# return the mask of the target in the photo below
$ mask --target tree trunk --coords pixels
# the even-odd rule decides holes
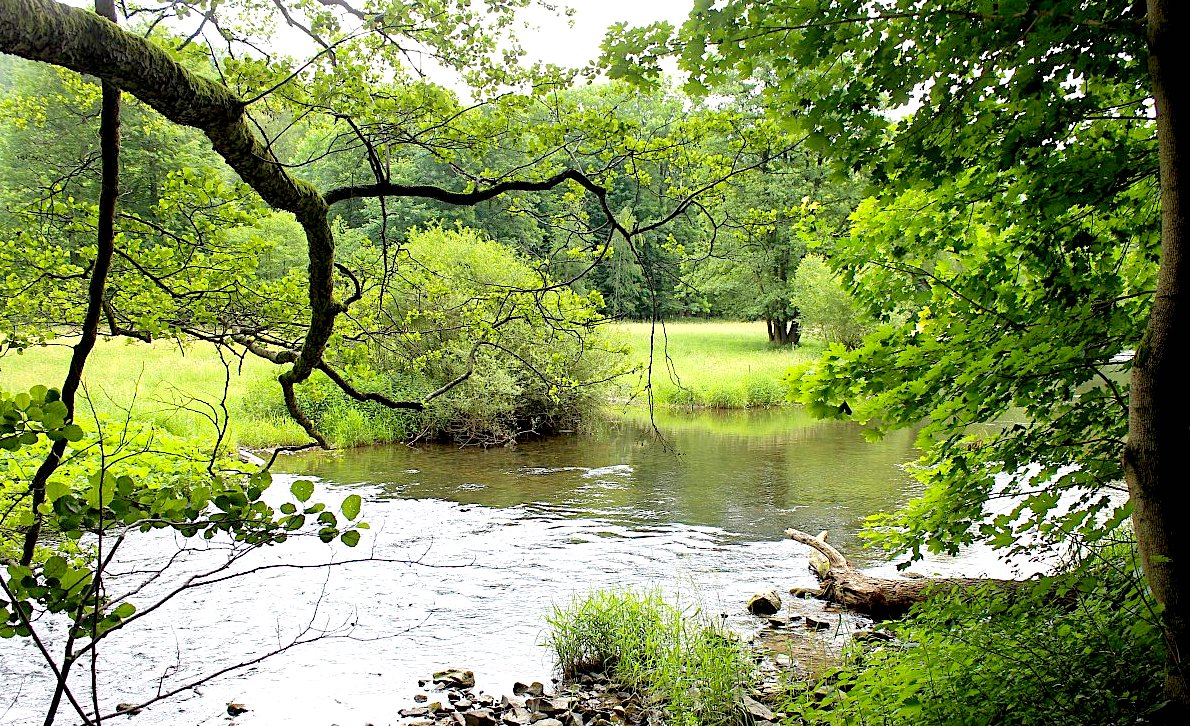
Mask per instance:
[[[767,318],[766,323],[770,343],[783,346],[788,345],[797,346],[800,342],[800,327],[797,319]]]
[[[1133,524],[1147,580],[1161,608],[1168,660],[1164,692],[1170,704],[1162,718],[1171,723],[1190,715],[1190,691],[1186,678],[1186,661],[1190,654],[1187,608],[1190,604],[1190,543],[1181,506],[1186,472],[1190,470],[1190,413],[1188,402],[1190,356],[1186,355],[1187,317],[1185,300],[1187,268],[1183,249],[1187,219],[1180,202],[1188,162],[1181,153],[1190,146],[1190,83],[1182,65],[1185,39],[1190,33],[1190,7],[1182,0],[1148,0],[1148,63],[1156,112],[1162,214],[1161,261],[1148,325],[1134,358],[1131,379],[1128,439],[1124,448],[1123,463],[1133,510]]]
[[[852,567],[840,551],[825,542],[827,533],[823,532],[816,536],[794,529],[786,529],[785,536],[812,548],[811,569],[818,576],[821,586],[818,596],[826,600],[878,619],[895,618],[905,615],[913,605],[923,601],[932,595],[953,590],[969,590],[991,587],[1013,590],[1025,585],[1033,585],[1028,581],[988,579],[984,578],[881,578],[868,575]]]

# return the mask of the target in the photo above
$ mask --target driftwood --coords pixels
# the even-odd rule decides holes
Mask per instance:
[[[885,578],[870,576],[851,566],[843,554],[825,541],[828,533],[824,531],[816,536],[794,529],[788,529],[785,533],[787,537],[810,547],[810,568],[817,576],[821,585],[818,597],[876,618],[893,618],[902,616],[915,604],[926,599],[929,595],[956,589],[964,590],[991,587],[1013,590],[1033,583],[1029,581],[976,578]]]

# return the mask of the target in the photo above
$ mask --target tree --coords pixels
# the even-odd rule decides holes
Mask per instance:
[[[770,108],[808,136],[806,142],[871,175],[877,198],[862,211],[850,248],[835,259],[867,301],[910,303],[917,313],[906,325],[885,327],[852,355],[834,354],[796,379],[798,394],[822,415],[852,412],[880,428],[909,425],[925,416],[927,494],[903,516],[876,522],[900,534],[902,547],[948,548],[977,534],[1009,546],[1029,529],[1059,539],[1101,536],[1130,515],[1151,591],[1160,605],[1169,658],[1165,687],[1173,720],[1190,708],[1185,656],[1190,650],[1190,540],[1180,522],[1178,489],[1190,455],[1185,348],[1174,341],[1186,334],[1184,212],[1187,79],[1174,70],[1190,19],[1183,3],[981,1],[873,4],[849,0],[781,4],[736,0],[723,3],[698,2],[685,26],[621,30],[604,44],[615,72],[648,79],[651,60],[668,53],[679,55],[695,89],[763,67],[779,80],[765,89]],[[991,420],[1014,404],[1025,409],[1029,422],[1007,428],[988,442],[973,441],[958,426]],[[1020,495],[1015,511],[987,519],[984,505],[992,495]],[[1041,470],[1014,478],[1001,493],[992,472],[1021,472],[1029,464]],[[1129,503],[1118,509],[1109,494],[1124,479]],[[1076,501],[1064,515],[1055,508],[1063,491]],[[1111,373],[1128,370],[1126,383]]]
[[[726,90],[732,98],[731,105],[739,109],[751,133],[763,140],[757,151],[757,167],[731,185],[723,202],[722,218],[705,262],[695,265],[693,284],[711,298],[712,313],[741,319],[765,321],[770,343],[777,345],[798,345],[803,331],[802,312],[794,299],[799,265],[808,251],[829,252],[833,239],[844,231],[847,218],[859,200],[860,182],[854,174],[838,174],[822,153],[805,149],[804,139],[783,129],[777,120],[765,118],[760,91],[772,81],[761,72],[758,78],[730,82]]]
[[[27,481],[5,480],[3,530],[14,526],[22,540],[5,578],[4,633],[34,636],[33,615],[65,609],[75,625],[60,664],[43,652],[60,683],[46,722],[53,720],[70,665],[136,615],[126,605],[103,598],[102,573],[113,543],[136,530],[169,526],[184,536],[227,537],[251,547],[278,543],[311,521],[323,541],[357,542],[358,496],[335,513],[310,500],[308,482],[294,486],[293,500],[273,509],[261,500],[268,473],[224,472],[218,464],[222,419],[208,453],[206,472],[165,487],[111,471],[95,432],[81,431],[73,407],[88,353],[99,335],[196,340],[274,362],[287,411],[319,446],[327,441],[299,402],[295,389],[318,371],[355,402],[420,411],[455,385],[402,400],[359,386],[350,366],[352,346],[382,347],[411,288],[397,284],[407,272],[404,235],[414,217],[512,200],[491,211],[511,211],[529,195],[555,190],[562,202],[517,208],[548,229],[577,268],[565,278],[531,266],[478,297],[499,312],[499,294],[531,300],[542,320],[576,311],[582,318],[550,332],[572,336],[593,324],[565,287],[605,259],[615,239],[647,238],[690,214],[706,215],[697,203],[744,169],[746,139],[709,149],[683,143],[730,126],[726,118],[674,125],[690,136],[657,134],[639,121],[549,93],[577,77],[556,69],[517,69],[515,41],[507,33],[514,12],[528,1],[488,2],[480,13],[466,0],[343,2],[175,2],[160,6],[102,3],[100,15],[47,0],[0,0],[0,51],[59,67],[63,101],[99,111],[102,142],[58,170],[26,169],[3,229],[4,348],[21,349],[68,327],[80,334],[64,384],[0,398],[0,443],[7,452],[38,452],[37,473]],[[152,163],[123,208],[118,127],[121,98],[136,99],[138,117],[188,143],[205,136],[189,158],[141,145]],[[100,542],[81,570],[39,547],[45,526],[76,539],[90,533]],[[420,53],[465,77],[476,88],[474,103],[423,79],[407,59]],[[607,199],[622,176],[651,203],[626,226]],[[278,28],[302,33],[313,50],[303,60],[271,55],[262,46]],[[80,441],[101,455],[98,468],[81,478],[71,468]],[[297,224],[306,245],[301,263],[285,258]],[[98,700],[90,708],[71,702],[84,723],[100,717]],[[476,341],[467,360],[477,360],[499,340]],[[66,133],[34,128],[55,144],[78,137]],[[22,89],[5,81],[6,95]]]

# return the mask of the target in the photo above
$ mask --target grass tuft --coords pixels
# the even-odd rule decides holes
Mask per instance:
[[[665,602],[658,592],[598,591],[574,600],[568,607],[555,606],[547,618],[551,629],[546,643],[553,649],[565,679],[573,679],[582,673],[599,672],[665,708],[672,724],[693,726],[738,723],[741,716],[740,703],[754,674],[753,661],[736,639],[719,625],[697,613],[689,614]]]

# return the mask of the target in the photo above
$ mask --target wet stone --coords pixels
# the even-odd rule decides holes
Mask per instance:
[[[492,713],[486,709],[476,709],[478,710],[467,711],[463,716],[466,726],[495,726],[498,722],[494,717]]]
[[[475,679],[473,671],[452,668],[444,671],[438,672],[433,675],[433,682],[451,688],[471,688],[475,686]]]
[[[774,615],[780,611],[782,604],[780,596],[774,591],[767,591],[769,592],[755,594],[748,601],[746,606],[748,611],[755,615]]]
[[[513,686],[513,691],[514,695],[542,696],[544,693],[544,685],[539,682],[534,682],[530,684],[525,684],[522,682],[516,682]]]

